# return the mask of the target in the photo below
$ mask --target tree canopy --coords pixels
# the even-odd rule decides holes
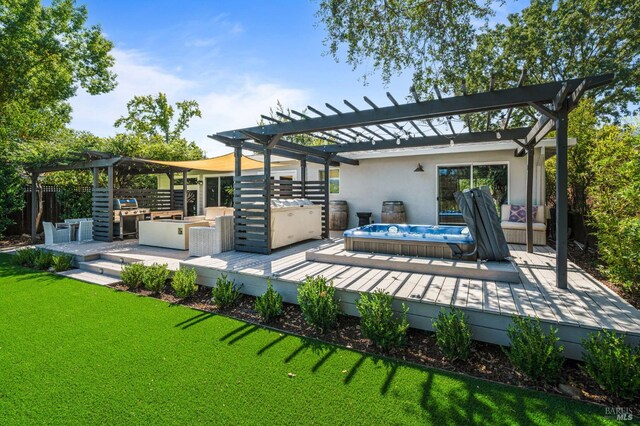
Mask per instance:
[[[617,118],[628,112],[629,106],[640,101],[638,86],[640,78],[640,2],[633,0],[534,0],[520,12],[509,15],[506,24],[489,25],[488,20],[493,14],[490,8],[503,5],[498,1],[471,1],[437,2],[421,0],[365,0],[361,1],[321,0],[317,16],[327,29],[326,46],[337,61],[341,58],[340,48],[346,48],[346,61],[355,67],[370,63],[388,83],[394,73],[409,70],[413,72],[414,85],[418,92],[430,97],[435,84],[448,93],[461,94],[463,79],[469,92],[488,90],[490,75],[495,78],[494,89],[517,86],[523,67],[527,70],[527,82],[538,83],[611,72],[616,73],[616,84],[595,91],[596,110]],[[515,122],[531,122],[527,113],[514,116]]]
[[[138,135],[145,135],[151,137],[158,135],[162,136],[165,142],[168,143],[175,139],[179,139],[193,117],[201,117],[201,112],[198,103],[193,100],[188,100],[177,102],[175,108],[170,105],[165,94],[161,92],[156,98],[151,95],[141,96],[135,96],[127,105],[128,114],[119,118],[115,123],[115,127],[122,127]],[[176,109],[178,113],[176,117]]]

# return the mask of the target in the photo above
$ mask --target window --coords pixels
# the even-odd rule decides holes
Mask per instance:
[[[340,169],[329,169],[329,194],[339,194],[340,190]],[[319,179],[323,182],[325,177],[324,174],[324,170],[319,170]]]
[[[492,195],[498,214],[502,204],[508,203],[508,165],[504,164],[487,165],[451,166],[438,166],[438,224],[465,224],[453,195],[455,192],[477,187],[488,186]]]
[[[222,176],[220,177],[209,177],[205,178],[205,207],[211,207],[223,206],[230,207],[233,203],[233,176]]]
[[[198,183],[198,178],[187,178],[187,185],[197,185]],[[177,179],[175,179],[174,184],[176,186],[182,186],[183,184],[183,179],[181,178]]]

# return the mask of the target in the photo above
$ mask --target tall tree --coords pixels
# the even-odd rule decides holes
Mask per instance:
[[[157,135],[161,135],[167,144],[172,140],[179,139],[193,117],[201,117],[201,113],[198,104],[195,100],[187,100],[175,103],[175,108],[170,105],[165,94],[161,92],[156,98],[151,95],[141,96],[135,96],[127,105],[128,114],[115,121],[115,127],[122,127],[134,133],[151,137]],[[178,113],[176,118],[176,108]]]
[[[616,73],[616,84],[595,91],[596,112],[609,114],[616,118],[626,113],[629,107],[640,102],[638,84],[640,77],[640,2],[633,0],[535,0],[520,12],[508,15],[508,24],[489,25],[485,20],[492,15],[489,7],[503,3],[488,1],[368,0],[357,1],[337,0],[322,0],[317,16],[327,29],[326,44],[336,59],[340,59],[339,48],[346,45],[346,61],[354,66],[371,63],[374,70],[381,72],[385,81],[389,81],[395,71],[413,70],[415,88],[429,97],[435,84],[448,93],[461,93],[461,83],[465,78],[468,91],[487,91],[491,74],[495,76],[495,89],[513,87],[517,84],[522,67],[528,70],[527,81],[534,83],[611,72]],[[514,116],[515,122],[531,122],[532,116],[526,110]],[[501,117],[495,114],[493,124],[498,125]],[[476,117],[472,126],[479,126],[480,120]]]
[[[111,70],[115,60],[110,53],[113,44],[103,36],[99,26],[86,26],[87,10],[85,6],[77,6],[75,0],[54,0],[46,7],[38,0],[1,0],[0,5],[0,157],[6,165],[7,173],[3,173],[3,188],[10,184],[5,180],[10,179],[12,187],[22,186],[21,171],[39,164],[51,152],[67,155],[68,151],[60,144],[64,140],[58,137],[70,119],[71,109],[67,101],[81,87],[92,95],[111,91],[115,86],[115,75]],[[22,208],[22,195],[14,192],[13,202],[4,201],[0,207],[0,216],[7,217],[12,211]],[[6,223],[0,225],[0,235],[4,231]]]

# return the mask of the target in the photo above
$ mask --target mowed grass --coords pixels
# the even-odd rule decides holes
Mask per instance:
[[[0,424],[329,424],[451,424],[474,423],[495,425],[521,423],[546,424],[600,424],[608,422],[603,408],[536,392],[509,387],[381,359],[334,346],[276,332],[228,318],[47,274],[10,266],[8,255],[0,255]]]

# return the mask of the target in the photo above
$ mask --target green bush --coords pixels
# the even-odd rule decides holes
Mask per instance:
[[[52,264],[54,271],[58,272],[65,271],[72,269],[73,265],[73,256],[66,254],[61,254],[59,255],[54,255],[52,259]]]
[[[336,324],[339,311],[339,301],[334,298],[335,293],[335,289],[331,283],[327,283],[326,279],[320,275],[316,277],[307,277],[304,283],[298,287],[298,302],[305,320],[319,331],[324,333]]]
[[[28,247],[30,248],[25,248],[17,250],[12,260],[13,260],[14,264],[19,265],[25,267],[33,268],[34,266],[35,260],[39,253],[39,249]]]
[[[187,298],[193,295],[197,291],[198,287],[196,283],[197,273],[194,268],[182,268],[175,272],[172,281],[172,287],[178,297],[183,298]]]
[[[240,297],[239,286],[236,285],[234,280],[229,280],[226,274],[222,274],[216,279],[216,284],[212,289],[212,301],[219,309],[226,309],[236,304]]]
[[[130,290],[134,290],[140,288],[144,283],[144,278],[146,267],[141,263],[133,263],[125,265],[122,269],[120,278],[123,282]]]
[[[472,342],[471,335],[471,331],[466,317],[462,311],[456,308],[452,307],[448,313],[443,308],[437,319],[433,321],[433,326],[435,330],[437,345],[447,358],[452,361],[459,360],[466,360],[470,355]]]
[[[514,317],[512,322],[508,327],[507,332],[511,342],[511,348],[505,352],[512,364],[524,374],[535,380],[541,379],[546,382],[555,383],[559,378],[561,368],[564,362],[562,354],[563,347],[557,345],[557,330],[550,326],[550,332],[546,335],[542,329],[538,318],[533,319],[528,317]]]
[[[169,275],[169,271],[166,264],[153,264],[153,265],[145,267],[143,275],[143,282],[146,289],[155,293],[158,293],[162,291],[165,285]]]
[[[34,259],[34,268],[41,270],[48,270],[52,265],[53,260],[53,256],[51,252],[46,251],[42,250],[38,250],[38,252]]]
[[[408,308],[402,305],[403,311],[400,318],[396,318],[396,316],[392,309],[393,296],[381,290],[378,290],[371,294],[363,293],[360,294],[360,299],[356,301],[356,306],[361,317],[360,323],[362,335],[367,338],[373,341],[377,346],[386,351],[393,347],[402,346],[406,343],[406,336],[409,325],[407,321],[407,316]]]
[[[603,330],[602,332],[592,333],[583,341],[584,352],[583,357],[585,372],[599,384],[605,390],[616,396],[627,399],[633,399],[640,395],[640,346],[633,349],[624,342],[624,337],[615,335],[616,333]]]
[[[255,305],[255,309],[260,315],[263,322],[268,322],[282,314],[283,302],[282,297],[278,292],[274,290],[269,279],[267,291],[263,295],[256,298]]]
[[[640,219],[638,215],[640,208],[640,135],[631,127],[605,126],[598,130],[594,146],[590,154],[589,165],[592,173],[589,186],[590,214],[590,222],[595,229],[598,242],[598,254],[606,264],[604,271],[611,280],[621,283],[630,292],[640,292]]]

